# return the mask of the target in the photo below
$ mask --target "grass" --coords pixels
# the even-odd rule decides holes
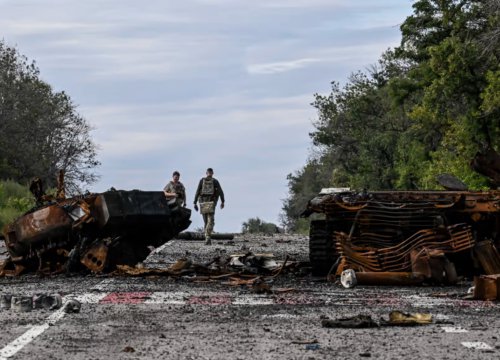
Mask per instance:
[[[34,200],[27,186],[24,186],[11,180],[0,181],[0,230],[3,230],[4,226],[34,206]]]

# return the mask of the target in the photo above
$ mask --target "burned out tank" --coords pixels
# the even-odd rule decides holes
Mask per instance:
[[[310,221],[310,262],[316,275],[339,275],[348,268],[358,272],[402,274],[400,278],[408,279],[409,274],[419,274],[425,279],[438,283],[454,283],[459,275],[500,274],[500,190],[478,192],[470,191],[388,191],[358,192],[338,189],[325,189],[308,203],[303,215],[307,217],[313,214],[322,219]]]
[[[37,271],[51,273],[88,269],[94,272],[112,271],[118,264],[134,265],[145,259],[153,248],[161,245],[171,239],[190,225],[191,210],[179,206],[173,201],[167,201],[162,191],[113,190],[102,193],[70,198],[49,199],[45,201],[40,200],[41,196],[37,197],[38,206],[15,220],[4,228],[5,245],[10,256],[0,269],[5,274],[18,274],[28,271]]]

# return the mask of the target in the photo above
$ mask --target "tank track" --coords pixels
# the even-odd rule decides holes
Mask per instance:
[[[333,231],[334,231],[334,223],[326,220],[313,220],[310,225],[309,246],[309,255],[313,276],[320,276],[327,275],[331,268],[338,258],[338,254],[335,248],[335,243]]]

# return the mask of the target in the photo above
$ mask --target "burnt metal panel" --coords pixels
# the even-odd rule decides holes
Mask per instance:
[[[162,191],[120,190],[65,199],[63,197],[47,200],[51,203],[33,209],[5,227],[5,242],[12,262],[16,268],[28,271],[36,270],[50,273],[76,270],[83,265],[88,269],[97,272],[113,269],[120,264],[134,265],[146,258],[150,251],[149,247],[161,245],[189,226],[191,210],[167,202]]]
[[[68,232],[71,227],[72,222],[66,211],[57,205],[50,205],[17,219],[13,224],[12,229],[15,233],[16,241],[27,245],[35,243],[45,239],[54,239]],[[12,237],[11,233],[7,233],[7,237]]]
[[[470,275],[477,273],[477,267],[470,250],[480,241],[489,240],[489,248],[480,245],[474,253],[476,258],[488,274],[498,272],[498,253],[495,247],[500,247],[500,190],[490,191],[389,191],[355,192],[351,191],[333,192],[323,192],[309,202],[302,216],[308,216],[314,213],[323,214],[327,222],[342,221],[343,225],[334,227],[320,240],[329,243],[334,242],[339,256],[336,275],[349,268],[359,271],[384,272],[406,272],[412,270],[412,265],[425,270],[427,277],[431,277],[438,282],[456,282],[455,265],[457,270],[466,271]],[[332,264],[335,259],[330,254],[322,254],[317,251],[311,255],[312,266],[320,267],[316,263],[327,264],[329,259]],[[412,253],[420,254],[422,250],[430,251],[438,250],[443,252],[443,257],[431,257],[412,260]],[[448,273],[446,278],[440,277],[441,268],[446,268]],[[449,259],[458,262],[452,264]],[[310,242],[314,239],[312,232]]]
[[[148,224],[159,224],[167,222],[172,212],[167,201],[162,192],[146,191],[141,191],[135,190],[133,191],[110,191],[100,194],[96,199],[93,208],[96,220],[100,227],[133,226],[145,226]]]

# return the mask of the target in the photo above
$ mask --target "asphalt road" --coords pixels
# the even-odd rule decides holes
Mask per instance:
[[[249,287],[229,285],[226,279],[196,282],[192,278],[104,276],[64,276],[40,277],[36,275],[0,279],[0,294],[29,295],[61,293],[64,302],[73,297],[81,302],[80,313],[66,313],[61,310],[34,309],[30,312],[0,310],[2,329],[0,337],[0,359],[256,359],[349,359],[354,358],[403,359],[500,359],[500,303],[464,300],[463,296],[471,283],[464,282],[459,286],[438,288],[426,287],[358,287],[346,289],[334,284],[318,281],[309,275],[284,273],[274,278],[270,284],[272,293],[256,294]],[[276,260],[283,260],[286,255],[292,260],[307,261],[307,238],[277,235],[271,236],[238,237],[233,241],[221,241],[206,247],[201,242],[175,240],[154,251],[145,263],[144,267],[164,267],[184,256],[202,264],[216,256],[248,252],[274,254]],[[361,329],[322,328],[322,320],[367,314],[377,322],[394,310],[433,314],[433,324],[408,327],[381,327]]]

